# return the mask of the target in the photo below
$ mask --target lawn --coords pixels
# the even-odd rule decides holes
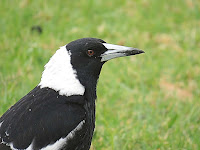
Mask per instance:
[[[96,1],[92,0],[86,1],[82,0],[78,1],[59,1],[55,2],[51,1],[12,0],[2,1],[0,7],[0,116],[12,105],[36,86],[40,81],[41,74],[44,66],[59,47],[75,39],[86,37],[95,37],[103,39],[108,43],[124,45],[142,49],[146,52],[145,54],[124,58],[119,58],[111,61],[104,65],[102,70],[97,89],[98,98],[96,112],[96,129],[92,144],[91,150],[196,150],[200,149],[200,0],[170,0],[166,1],[152,0],[102,0]],[[31,32],[31,28],[37,25],[42,26],[42,34],[35,31]]]

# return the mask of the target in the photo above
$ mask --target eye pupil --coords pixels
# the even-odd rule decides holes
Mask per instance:
[[[89,56],[93,56],[94,55],[94,51],[92,50],[88,50],[88,54]]]

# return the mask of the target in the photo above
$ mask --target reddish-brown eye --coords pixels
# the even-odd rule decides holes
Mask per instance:
[[[93,50],[89,50],[87,51],[88,55],[89,56],[93,56],[94,55],[94,51]]]

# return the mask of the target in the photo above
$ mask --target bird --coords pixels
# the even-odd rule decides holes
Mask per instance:
[[[0,118],[0,150],[89,150],[94,132],[95,126],[95,103],[97,98],[96,91],[97,82],[103,65],[109,60],[119,57],[134,55],[144,53],[144,51],[137,48],[135,48],[106,43],[105,41],[97,38],[82,38],[73,41],[59,48],[44,67],[44,70],[39,84],[32,90],[7,110]]]

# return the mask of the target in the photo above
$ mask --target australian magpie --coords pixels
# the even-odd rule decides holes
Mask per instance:
[[[92,38],[84,38],[73,41],[65,46],[60,47],[45,66],[40,83],[35,88],[22,98],[1,116],[0,121],[0,150],[49,150],[89,150],[91,143],[95,126],[95,111],[96,89],[97,81],[99,77],[101,69],[104,63],[111,59],[119,57],[139,54],[144,52],[144,51],[134,48],[110,44],[100,39]]]

